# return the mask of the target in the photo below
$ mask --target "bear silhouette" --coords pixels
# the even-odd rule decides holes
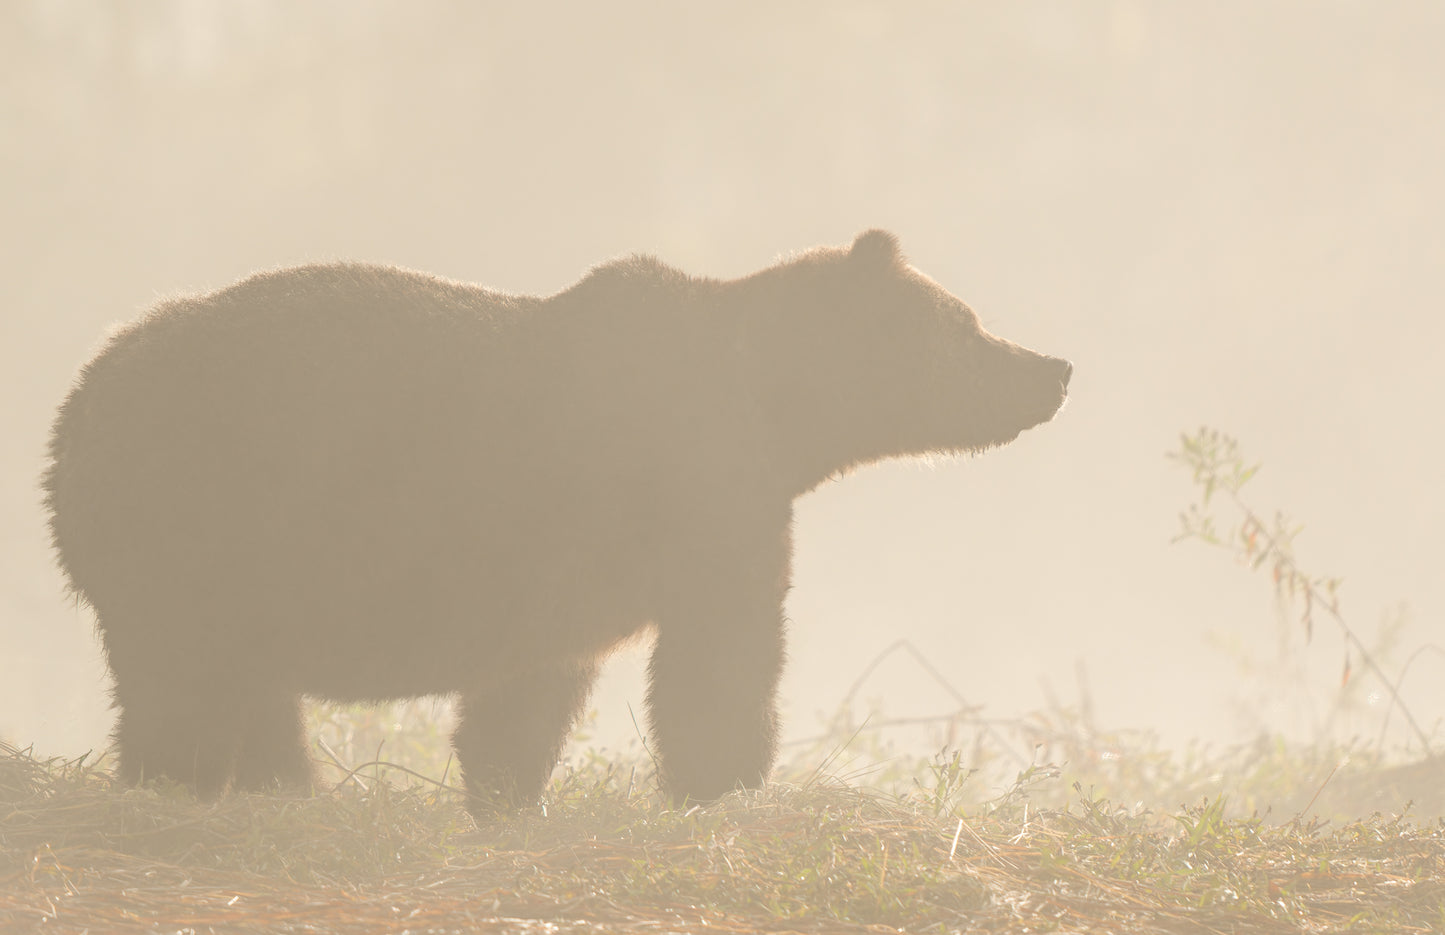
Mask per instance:
[[[54,545],[73,592],[93,608],[113,683],[120,776],[132,782],[164,775],[201,793],[311,781],[300,696],[364,703],[441,692],[459,697],[454,747],[471,795],[522,803],[540,796],[603,659],[627,640],[654,632],[646,710],[662,785],[677,799],[706,799],[763,782],[774,762],[793,500],[839,472],[887,457],[985,450],[1051,418],[1063,405],[1072,365],[991,336],[965,304],[904,261],[894,236],[874,229],[843,248],[819,248],[735,281],[694,277],[642,255],[600,265],[569,289],[548,298],[514,296],[394,267],[323,264],[261,273],[210,294],[166,301],[115,334],[82,372],[55,420],[44,484]]]

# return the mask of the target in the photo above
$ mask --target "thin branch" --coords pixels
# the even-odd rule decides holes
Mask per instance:
[[[1364,643],[1339,613],[1336,602],[1320,591],[1313,580],[1303,573],[1288,552],[1269,531],[1257,515],[1239,496],[1237,490],[1225,487],[1230,499],[1243,514],[1246,521],[1265,542],[1263,554],[1272,555],[1276,563],[1291,572],[1305,589],[1307,599],[1323,606],[1350,643],[1354,645],[1366,667],[1384,684],[1392,698],[1392,708],[1398,707],[1428,756],[1434,756],[1427,733],[1421,728],[1404,702],[1395,685],[1378,664]]]

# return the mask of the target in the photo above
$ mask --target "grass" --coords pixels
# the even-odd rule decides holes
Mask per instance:
[[[1316,614],[1337,626],[1345,649],[1343,679],[1325,708],[1328,724],[1360,704],[1354,662],[1388,692],[1414,753],[1387,753],[1388,713],[1374,740],[1289,744],[1263,724],[1234,749],[1166,751],[1148,734],[1106,731],[1091,722],[1088,702],[1007,723],[984,721],[914,647],[895,643],[959,702],[959,711],[926,721],[942,753],[922,758],[898,752],[885,728],[919,724],[853,716],[865,671],[822,736],[792,747],[769,786],[703,806],[673,807],[658,794],[647,758],[578,753],[554,778],[540,806],[474,818],[462,806],[445,740],[447,711],[428,699],[375,709],[316,707],[312,727],[328,781],[312,795],[233,795],[203,804],[175,786],[120,787],[94,762],[47,759],[0,743],[0,932],[370,933],[795,932],[1423,933],[1445,931],[1445,769],[1434,728],[1418,724],[1400,690],[1412,662],[1438,645],[1420,646],[1393,674],[1385,672],[1388,646],[1364,643],[1339,610],[1338,581],[1300,569],[1291,546],[1298,530],[1281,515],[1270,525],[1238,495],[1253,473],[1230,438],[1204,429],[1183,439],[1175,458],[1191,470],[1204,495],[1183,517],[1181,537],[1228,549],[1248,568],[1270,568],[1282,601],[1281,633],[1310,639]],[[1308,698],[1308,687],[1279,676],[1296,668],[1287,654],[1272,667],[1245,658],[1268,692]],[[1208,510],[1219,491],[1243,518],[1226,533]]]
[[[1227,752],[1212,763],[1168,756],[1135,737],[1131,748],[1056,714],[1033,724],[1052,723],[1051,749],[1078,759],[1018,770],[1000,794],[991,784],[1005,758],[980,751],[917,759],[886,755],[856,729],[848,753],[801,750],[768,787],[700,807],[673,808],[656,793],[647,764],[580,756],[558,772],[541,806],[471,819],[455,791],[376,764],[310,796],[233,795],[201,804],[179,787],[121,788],[103,768],[0,747],[0,932],[67,932],[692,931],[1425,932],[1445,930],[1445,821],[1377,813],[1361,819],[1316,818],[1325,790],[1346,780],[1378,787],[1392,767],[1353,756],[1322,784],[1319,769],[1342,751],[1303,751],[1269,743]],[[357,713],[323,709],[319,719],[333,756],[375,758],[378,733],[408,769],[440,776],[448,767],[431,722],[414,709]],[[1298,814],[1248,815],[1239,806],[1292,783],[1316,802]],[[1207,787],[1232,774],[1231,790],[1161,809],[1150,803]],[[1439,761],[1410,764],[1420,788],[1445,789]],[[817,767],[850,757],[855,782],[827,778]],[[879,782],[859,784],[859,770]]]

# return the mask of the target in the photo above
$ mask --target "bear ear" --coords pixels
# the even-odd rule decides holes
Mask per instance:
[[[871,266],[888,267],[899,265],[902,260],[898,239],[892,234],[880,229],[871,229],[858,235],[850,249],[850,257],[857,261],[862,261]]]

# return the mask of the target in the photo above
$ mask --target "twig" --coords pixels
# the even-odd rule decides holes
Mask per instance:
[[[1225,488],[1229,498],[1244,515],[1245,519],[1265,540],[1264,554],[1273,555],[1275,562],[1295,576],[1295,580],[1302,582],[1309,599],[1321,604],[1337,624],[1349,642],[1354,645],[1366,667],[1383,683],[1392,696],[1392,708],[1398,706],[1428,756],[1434,756],[1428,736],[1418,724],[1393,683],[1376,662],[1372,654],[1338,611],[1337,602],[1320,592],[1312,580],[1302,572],[1287,551],[1280,546],[1276,537],[1271,534],[1251,508],[1240,497],[1235,489]]]
[[[1321,783],[1311,798],[1300,810],[1295,816],[1293,820],[1297,822],[1307,813],[1339,768],[1341,763],[1337,762],[1330,772]]]
[[[1397,698],[1399,688],[1403,683],[1406,674],[1418,657],[1428,650],[1445,655],[1445,648],[1432,643],[1427,643],[1417,648],[1406,660],[1394,684],[1394,691]],[[1383,745],[1385,734],[1395,705],[1393,703],[1384,714],[1378,745]],[[1430,749],[1426,746],[1427,755]]]
[[[888,657],[898,651],[905,651],[941,687],[954,699],[960,710],[981,710],[971,704],[948,680],[937,668],[930,663],[910,640],[900,639],[887,647],[868,663],[843,697],[840,707],[850,706],[863,685],[880,664]],[[990,727],[984,728],[999,746],[1020,764],[1027,764],[1027,760],[1013,749],[1003,737]]]
[[[358,765],[348,770],[346,774],[335,784],[339,786],[352,779],[361,782],[360,777],[355,775],[361,770],[371,767],[379,769],[383,767],[405,773],[439,789],[450,791],[468,797],[473,797],[465,789],[453,786],[402,765],[382,760],[373,760]],[[379,771],[374,778],[380,782]],[[366,790],[366,786],[362,784],[362,789]]]

